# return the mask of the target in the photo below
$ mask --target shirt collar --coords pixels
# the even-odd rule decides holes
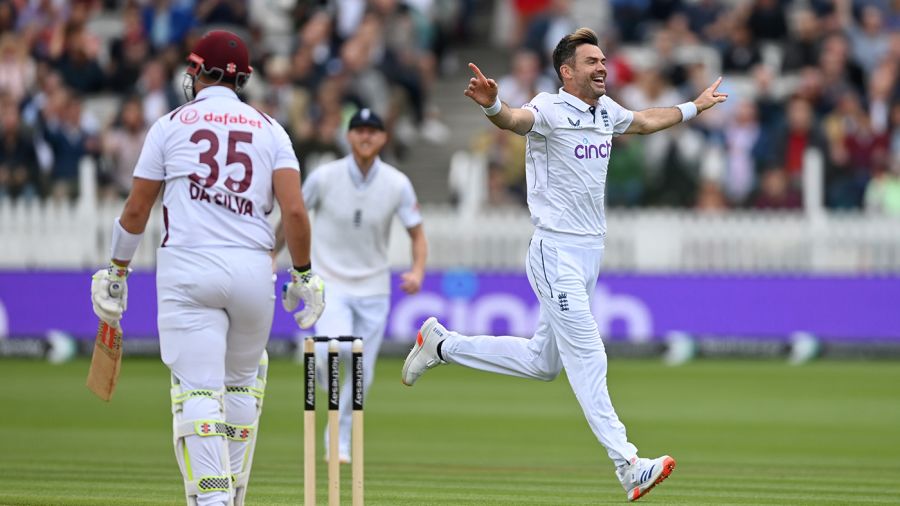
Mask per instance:
[[[211,97],[228,97],[238,99],[237,94],[230,88],[223,86],[210,86],[202,89],[196,94],[195,99]]]
[[[364,179],[362,171],[356,162],[352,154],[347,156],[348,162],[348,169],[350,177],[355,186],[360,187],[371,182],[377,173],[381,162],[380,157],[376,157],[376,158]]]
[[[563,88],[559,88],[559,96],[568,104],[574,107],[582,112],[586,112],[589,110],[590,106],[582,100],[567,92]]]

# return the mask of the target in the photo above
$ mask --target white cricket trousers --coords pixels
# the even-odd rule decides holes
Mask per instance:
[[[333,337],[342,336],[355,336],[363,339],[363,373],[365,397],[374,378],[376,360],[384,337],[389,307],[389,295],[356,296],[350,295],[338,288],[330,288],[326,279],[327,297],[325,310],[315,325],[316,335]],[[341,359],[345,372],[344,380],[341,386],[339,408],[339,454],[350,455],[352,422],[351,348],[352,343],[341,343]],[[318,385],[327,386],[327,343],[317,343],[316,355],[319,378]],[[327,454],[329,431],[325,430],[325,449]]]
[[[620,422],[610,399],[607,386],[607,357],[596,321],[591,312],[591,301],[598,277],[604,250],[603,240],[537,230],[532,238],[526,258],[526,272],[531,286],[540,301],[540,315],[536,332],[531,339],[508,336],[464,336],[454,332],[444,342],[441,349],[443,357],[449,362],[485,371],[547,381],[553,380],[564,366],[571,386],[593,432],[616,466],[624,465],[637,455],[637,448],[627,440],[625,426]]]
[[[241,248],[181,248],[165,247],[158,250],[157,260],[158,324],[162,360],[181,384],[182,390],[205,389],[224,392],[225,386],[255,386],[259,363],[270,333],[273,316],[275,295],[271,259],[267,251]],[[222,463],[220,437],[187,436],[185,440],[188,448],[194,477],[227,475]],[[238,425],[251,425],[256,417],[255,399],[245,395],[225,395],[225,421]],[[222,415],[219,402],[211,398],[191,397],[184,402],[182,420],[221,420]],[[244,442],[228,441],[232,474],[240,471]],[[226,503],[229,496],[224,492],[213,492],[198,496],[198,506]]]

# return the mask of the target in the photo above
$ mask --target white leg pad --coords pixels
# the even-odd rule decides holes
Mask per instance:
[[[234,434],[230,436],[228,441],[231,469],[233,473],[235,494],[234,506],[243,506],[246,498],[260,418],[262,410],[266,383],[268,364],[268,354],[264,351],[259,367],[255,386],[226,386],[225,399],[228,427],[232,427]]]
[[[188,506],[228,505],[233,506],[234,493],[227,442],[229,434],[234,435],[236,431],[224,422],[223,390],[183,389],[178,379],[173,376],[171,394],[173,417],[173,440],[176,458],[184,479],[186,499]]]

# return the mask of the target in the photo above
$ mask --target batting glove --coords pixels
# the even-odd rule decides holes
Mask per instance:
[[[288,271],[291,275],[291,281],[284,283],[282,291],[282,305],[286,311],[292,312],[297,308],[299,301],[303,301],[304,305],[302,310],[293,314],[295,320],[301,329],[309,329],[318,319],[324,310],[325,305],[324,294],[324,282],[309,269],[301,272],[293,268]]]
[[[92,276],[91,295],[93,310],[97,317],[114,327],[118,326],[124,312],[127,308],[127,279],[130,269],[111,263],[108,268],[99,270]]]

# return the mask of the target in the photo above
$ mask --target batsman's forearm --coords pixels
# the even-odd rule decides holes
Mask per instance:
[[[123,210],[120,216],[119,221],[123,229],[132,234],[139,234],[143,233],[146,227],[152,207],[152,202],[149,202],[149,205],[144,205],[136,202],[137,199],[129,198],[126,202]]]
[[[274,243],[273,250],[273,256],[277,256],[285,246],[284,220],[282,218],[275,227],[274,234],[275,238]]]
[[[134,177],[132,188],[125,203],[123,211],[119,219],[119,223],[126,232],[133,234],[140,234],[144,232],[147,223],[153,206],[161,190],[163,181],[144,179],[146,178]]]
[[[304,208],[301,210],[292,211],[283,215],[283,227],[285,240],[292,260],[292,264],[296,266],[302,266],[310,263],[311,228],[308,214]]]
[[[144,233],[148,219],[153,206],[141,205],[137,199],[129,197],[125,204],[123,211],[119,218],[119,224],[125,232],[139,236]],[[121,267],[129,267],[132,258],[116,258],[117,255],[113,254],[112,262]],[[115,243],[115,231],[113,234],[113,243]]]
[[[132,187],[117,224],[113,230],[112,259],[118,266],[127,267],[140,241],[140,236],[144,231],[153,206],[163,186],[163,181],[134,177]]]

